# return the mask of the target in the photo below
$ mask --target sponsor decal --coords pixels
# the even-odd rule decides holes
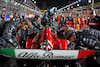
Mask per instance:
[[[22,50],[15,50],[15,52],[16,58],[27,59],[77,59],[78,54],[78,50],[73,51],[59,50],[46,51],[42,50],[26,50],[28,51],[24,50],[20,51]]]
[[[66,23],[68,23],[72,24],[72,21],[66,21]]]
[[[99,23],[91,22],[89,22],[89,25],[95,26],[99,26]]]
[[[62,59],[67,60],[78,59],[83,58],[88,56],[93,55],[98,51],[94,50],[54,50],[48,51],[37,49],[0,49],[0,53],[5,56],[8,57],[12,57],[22,59],[43,59],[44,61],[44,59],[48,60],[53,59]]]

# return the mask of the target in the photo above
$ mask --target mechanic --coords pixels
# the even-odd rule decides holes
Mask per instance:
[[[81,30],[77,32],[73,32],[72,30],[68,30],[65,34],[65,38],[71,42],[69,43],[74,42],[78,45],[75,46],[81,46],[86,47],[90,49],[100,49],[100,31],[93,29],[83,29],[85,30]],[[66,31],[65,29],[64,31]]]
[[[64,24],[63,29],[66,33],[68,30],[72,30],[73,32],[77,32],[77,30],[71,27],[68,26],[70,25],[65,25]]]
[[[79,26],[80,24],[80,15],[78,13],[74,19],[74,28],[78,30],[79,32],[80,28]]]
[[[81,30],[77,32],[73,32],[72,30],[68,30],[65,34],[65,38],[71,42],[69,43],[75,43],[75,47],[73,48],[78,49],[82,49],[83,51],[85,47],[85,51],[87,49],[93,49],[100,50],[100,31],[93,29],[83,29],[85,30]],[[100,61],[99,63],[100,59],[100,52],[97,52],[96,56],[95,54],[96,59],[94,59],[94,56],[92,56],[86,59],[87,62],[86,62],[88,66],[89,67],[95,67],[95,66],[99,67],[100,65]],[[66,31],[66,30],[65,29],[65,31]],[[92,64],[91,65],[91,63],[92,63]]]
[[[43,29],[39,28],[41,27],[41,22],[40,24],[41,20],[41,19],[39,15],[37,15],[33,18],[26,18],[29,19],[31,21],[33,26],[30,28],[29,27],[27,34],[28,32],[28,38],[27,36],[28,40],[30,38],[34,38],[39,31]]]
[[[15,21],[8,21],[0,24],[0,46],[4,48],[10,48],[10,47],[13,48],[19,46],[19,44],[16,38],[17,31],[18,29],[27,30],[27,29],[32,27],[32,23],[28,21],[30,20],[27,19],[25,20],[23,20],[23,21],[19,23]],[[18,37],[18,36],[17,35],[17,37]],[[10,45],[11,46],[9,46],[9,45]]]
[[[64,25],[63,27],[64,33],[64,37],[66,33],[66,32],[70,30],[74,31],[72,32],[77,32],[77,30],[71,27],[68,26],[70,25]],[[71,43],[68,41],[70,44],[68,46],[69,51],[70,49],[74,49],[75,45],[75,43],[73,42]]]
[[[72,16],[71,18],[71,14],[72,13],[68,12],[68,17],[66,17],[65,21],[65,25],[69,25],[69,27],[74,27],[74,21]]]
[[[57,36],[61,39],[65,39],[64,34],[65,36],[65,34],[68,30],[72,30],[73,32],[77,32],[77,30],[71,27],[68,26],[70,25],[63,25],[62,28],[57,31]]]
[[[39,16],[37,15],[33,18],[26,18],[32,22],[32,27],[27,30],[21,30],[20,39],[21,37],[20,41],[20,45],[24,48],[27,48],[25,47],[27,46],[22,44],[26,44],[27,37],[28,38],[34,38],[39,31],[40,29],[41,31],[40,25],[40,21],[41,21]]]
[[[58,30],[62,28],[65,24],[65,23],[64,19],[61,19],[59,24],[58,25],[58,29],[57,27]]]
[[[87,16],[91,18],[89,19],[86,26],[84,27],[87,28],[93,29],[100,30],[100,17],[96,15],[94,15],[94,11],[90,8],[91,9],[87,9],[86,13],[87,11]]]
[[[39,31],[39,30],[43,30],[41,28],[41,21],[40,16],[37,15],[33,18],[29,18],[27,19],[31,20],[33,27],[28,30],[28,35],[30,35],[29,38],[31,37],[34,38],[35,36]]]

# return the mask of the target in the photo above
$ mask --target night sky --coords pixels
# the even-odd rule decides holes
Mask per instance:
[[[41,10],[42,6],[42,3],[45,2],[46,2],[47,8],[56,7],[59,9],[60,8],[65,6],[69,4],[69,2],[70,1],[70,3],[72,3],[78,0],[36,0],[34,0],[38,3],[36,3]],[[79,2],[80,6],[82,6],[89,5],[88,0],[81,0],[80,4]],[[100,1],[100,0],[95,0],[95,2],[98,1]],[[73,7],[76,7],[76,5],[73,5]]]
[[[42,8],[42,2],[46,2],[47,7],[49,8],[50,6],[53,7],[53,6],[58,7],[56,6],[60,7],[58,8],[63,7],[69,4],[69,1],[72,2],[76,1],[74,0],[36,0],[37,2],[38,7],[41,8]]]

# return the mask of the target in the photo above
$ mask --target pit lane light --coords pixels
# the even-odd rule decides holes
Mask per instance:
[[[79,4],[76,5],[79,7]]]
[[[36,1],[33,2],[36,4]]]
[[[80,0],[74,2],[73,3],[61,8],[58,10],[56,11],[60,11],[66,8],[78,3],[82,1]]]
[[[81,2],[81,0],[77,0],[80,2]]]
[[[18,7],[20,4],[21,3],[18,3]]]
[[[91,3],[91,0],[88,0],[88,3]]]

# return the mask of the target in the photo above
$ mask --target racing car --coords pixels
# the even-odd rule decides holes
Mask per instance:
[[[5,48],[1,48],[0,51],[0,63],[1,67],[84,67],[84,63],[82,66],[81,62],[82,60],[87,58],[88,57],[95,55],[95,52],[96,54],[97,50],[74,50],[76,49],[72,50],[68,50],[68,47],[67,40],[63,39],[59,39],[57,35],[56,34],[51,32],[51,28],[49,23],[46,23],[46,24],[42,33],[37,33],[37,35],[33,38],[31,38],[27,39],[26,44],[26,49],[17,49]],[[10,58],[10,63],[9,61]],[[54,10],[53,8],[52,10]],[[5,59],[6,57],[6,61]]]
[[[26,67],[24,66],[28,67],[32,66],[33,67],[40,67],[44,66],[46,67],[48,65],[51,67],[57,66],[59,67],[61,66],[59,65],[64,65],[62,66],[61,67],[65,66],[65,65],[69,65],[69,67],[76,67],[77,64],[75,63],[78,62],[81,60],[83,59],[81,58],[85,58],[89,56],[93,55],[98,51],[94,50],[68,50],[67,47],[67,40],[61,39],[59,39],[56,35],[52,35],[50,29],[51,28],[47,26],[49,25],[47,24],[42,34],[40,34],[41,37],[38,42],[39,42],[40,48],[37,48],[38,45],[36,45],[37,39],[38,41],[39,34],[37,34],[35,38],[31,38],[27,39],[26,45],[26,49],[14,49],[6,48],[0,49],[0,53],[3,57],[4,56],[16,59],[18,67]]]

